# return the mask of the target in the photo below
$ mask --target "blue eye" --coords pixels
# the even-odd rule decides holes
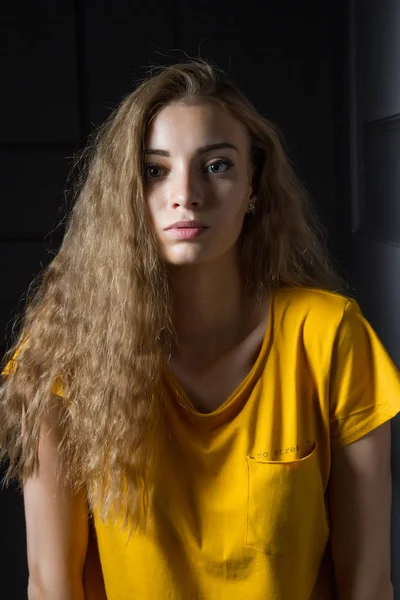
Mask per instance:
[[[147,164],[149,165],[145,165],[144,173],[146,178],[154,179],[159,178],[162,173],[162,168],[155,164]]]
[[[212,174],[217,174],[225,172],[233,166],[232,162],[226,159],[218,159],[208,165],[204,168],[204,172],[205,171]]]

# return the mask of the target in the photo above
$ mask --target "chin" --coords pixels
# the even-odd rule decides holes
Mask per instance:
[[[168,257],[164,259],[167,264],[175,266],[189,266],[194,265],[192,266],[199,264],[203,262],[205,262],[198,258],[184,259],[177,259],[176,257],[172,259]]]
[[[209,257],[206,256],[206,253],[200,253],[191,253],[173,254],[169,253],[164,256],[164,260],[167,264],[177,266],[185,266],[196,265],[205,262]]]

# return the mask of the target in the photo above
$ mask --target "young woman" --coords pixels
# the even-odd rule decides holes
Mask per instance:
[[[123,599],[282,600],[392,600],[390,576],[390,420],[400,409],[400,375],[355,301],[348,297],[330,264],[316,219],[284,153],[277,132],[225,76],[204,61],[191,61],[159,70],[129,95],[99,133],[58,254],[44,272],[26,311],[18,338],[5,357],[0,420],[3,452],[9,456],[8,478],[15,476],[23,483],[27,531],[30,599]],[[91,522],[97,535],[89,542]]]

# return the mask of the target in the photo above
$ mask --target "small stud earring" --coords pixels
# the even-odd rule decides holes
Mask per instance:
[[[254,203],[250,203],[248,207],[248,213],[249,213],[253,215],[254,215],[256,211],[256,207]]]

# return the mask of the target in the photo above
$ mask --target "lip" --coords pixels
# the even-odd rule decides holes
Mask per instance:
[[[178,229],[192,229],[190,228],[199,229],[204,229],[208,228],[208,227],[199,221],[195,220],[190,220],[192,221],[178,221],[172,224],[165,228],[165,230]]]
[[[196,238],[203,235],[208,229],[208,227],[195,227],[174,227],[167,230],[167,234],[177,240],[188,240]]]

